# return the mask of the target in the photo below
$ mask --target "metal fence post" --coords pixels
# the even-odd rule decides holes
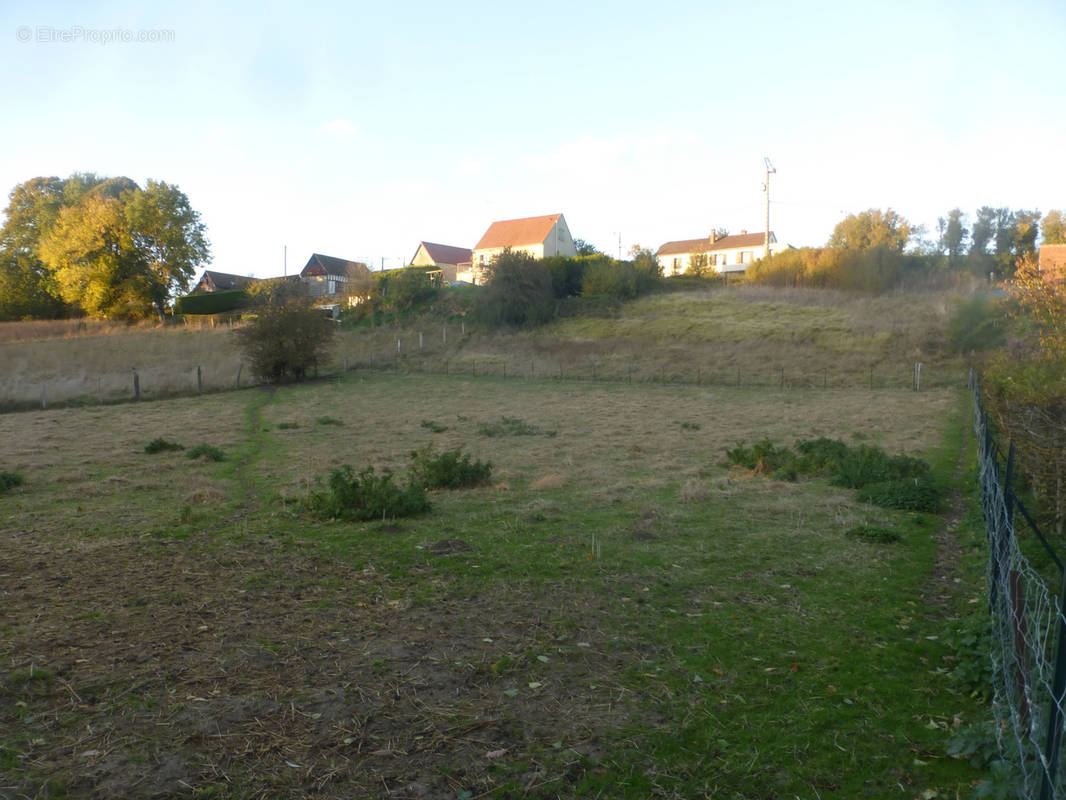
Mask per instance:
[[[1052,688],[1051,704],[1048,715],[1048,727],[1045,751],[1047,766],[1042,775],[1040,795],[1040,800],[1051,800],[1054,796],[1054,783],[1057,773],[1063,728],[1062,721],[1062,705],[1063,697],[1066,692],[1066,620],[1063,616],[1063,612],[1066,607],[1066,573],[1064,573],[1059,600],[1058,619],[1058,640],[1056,649],[1055,666]]]

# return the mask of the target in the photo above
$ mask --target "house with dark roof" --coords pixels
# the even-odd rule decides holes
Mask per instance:
[[[469,269],[472,259],[472,249],[422,241],[410,262],[410,266],[435,267],[441,270],[443,280],[449,282],[457,282],[457,272],[461,264]]]
[[[458,279],[478,283],[483,277],[485,270],[495,258],[507,249],[526,252],[538,259],[559,255],[573,257],[578,253],[564,217],[561,213],[542,216],[493,222],[472,250],[471,266],[468,273],[459,269]]]
[[[749,234],[746,230],[737,235],[718,236],[715,232],[705,238],[672,241],[664,243],[655,253],[664,276],[683,274],[690,268],[694,258],[704,259],[705,266],[720,273],[737,273],[745,271],[750,264],[764,256],[768,252],[772,254],[791,247],[787,245],[779,245],[774,233],[770,231],[768,244],[765,232]]]
[[[350,261],[335,257],[314,253],[299,274],[300,281],[307,295],[314,297],[342,295],[348,294],[350,286],[361,279],[369,279],[371,272],[365,263]]]
[[[229,274],[206,269],[200,279],[189,294],[208,293],[241,289],[245,289],[256,281],[255,277]]]

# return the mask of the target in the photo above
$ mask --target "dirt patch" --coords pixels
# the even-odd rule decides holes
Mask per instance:
[[[561,629],[553,622],[559,602],[520,589],[461,597],[444,590],[417,606],[392,600],[402,588],[376,572],[294,554],[272,539],[224,546],[204,535],[181,541],[109,540],[42,541],[29,534],[2,534],[5,561],[0,580],[6,628],[0,649],[0,718],[5,754],[18,765],[4,776],[5,791],[35,797],[48,780],[59,781],[71,796],[145,798],[213,791],[227,795],[307,797],[452,797],[514,786],[515,796],[538,797],[537,783],[573,778],[596,763],[598,737],[627,720],[615,688],[601,679],[621,669],[625,655],[594,626]],[[438,553],[459,552],[466,543],[452,539],[436,543]]]

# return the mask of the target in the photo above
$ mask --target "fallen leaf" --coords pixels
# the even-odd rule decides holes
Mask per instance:
[[[499,749],[487,752],[485,757],[489,759],[494,759],[499,758],[505,755],[509,751],[505,748],[503,749]]]

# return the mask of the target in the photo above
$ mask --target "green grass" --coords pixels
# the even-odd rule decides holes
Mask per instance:
[[[947,637],[966,596],[928,603],[939,516],[870,506],[823,478],[786,483],[722,466],[723,452],[740,440],[859,439],[930,461],[935,477],[951,483],[964,423],[958,392],[923,393],[920,414],[911,391],[773,392],[646,385],[351,374],[336,382],[204,399],[231,422],[225,464],[161,463],[140,489],[165,504],[178,496],[172,486],[208,470],[223,496],[188,515],[186,539],[141,539],[159,525],[156,509],[129,510],[129,496],[116,490],[93,499],[94,523],[123,538],[84,567],[95,570],[107,553],[128,550],[138,567],[124,586],[125,605],[97,598],[102,615],[77,621],[81,626],[122,626],[129,636],[157,636],[149,620],[174,618],[187,644],[141,674],[114,675],[153,702],[151,714],[121,703],[131,739],[109,739],[109,747],[136,748],[167,731],[253,796],[281,785],[310,791],[332,762],[339,771],[332,788],[347,796],[386,796],[342,741],[360,742],[363,754],[391,747],[416,756],[373,756],[394,780],[431,782],[441,797],[491,792],[533,797],[683,798],[965,796],[978,774],[966,761],[945,754],[950,733],[981,716],[981,705],[950,680]],[[395,521],[340,522],[315,519],[304,503],[345,462],[401,475],[430,440],[442,451],[472,450],[493,464],[492,486],[433,493],[428,515]],[[95,442],[63,441],[11,519],[15,531],[31,524],[52,547],[83,547],[87,539],[62,508],[71,461],[91,460],[119,476],[133,476],[144,464],[104,437]],[[265,701],[247,731],[281,731],[301,748],[308,778],[265,749],[241,758],[228,735],[187,733],[194,709],[274,692],[280,674],[291,697],[276,721]],[[60,625],[64,611],[25,602],[12,621],[23,632],[0,647],[4,662],[24,671],[36,612]],[[357,402],[360,417],[322,437],[283,434],[279,422],[348,416]],[[153,431],[199,438],[197,403],[181,401]],[[54,708],[78,732],[91,720],[54,681],[47,685]],[[92,684],[92,660],[64,679],[77,692]],[[34,416],[24,415],[23,432],[0,416],[0,435],[30,436]],[[90,410],[64,411],[63,425],[77,428]],[[173,586],[137,585],[143,572]],[[15,723],[0,710],[0,734]],[[269,609],[260,622],[248,621],[255,608]]]

